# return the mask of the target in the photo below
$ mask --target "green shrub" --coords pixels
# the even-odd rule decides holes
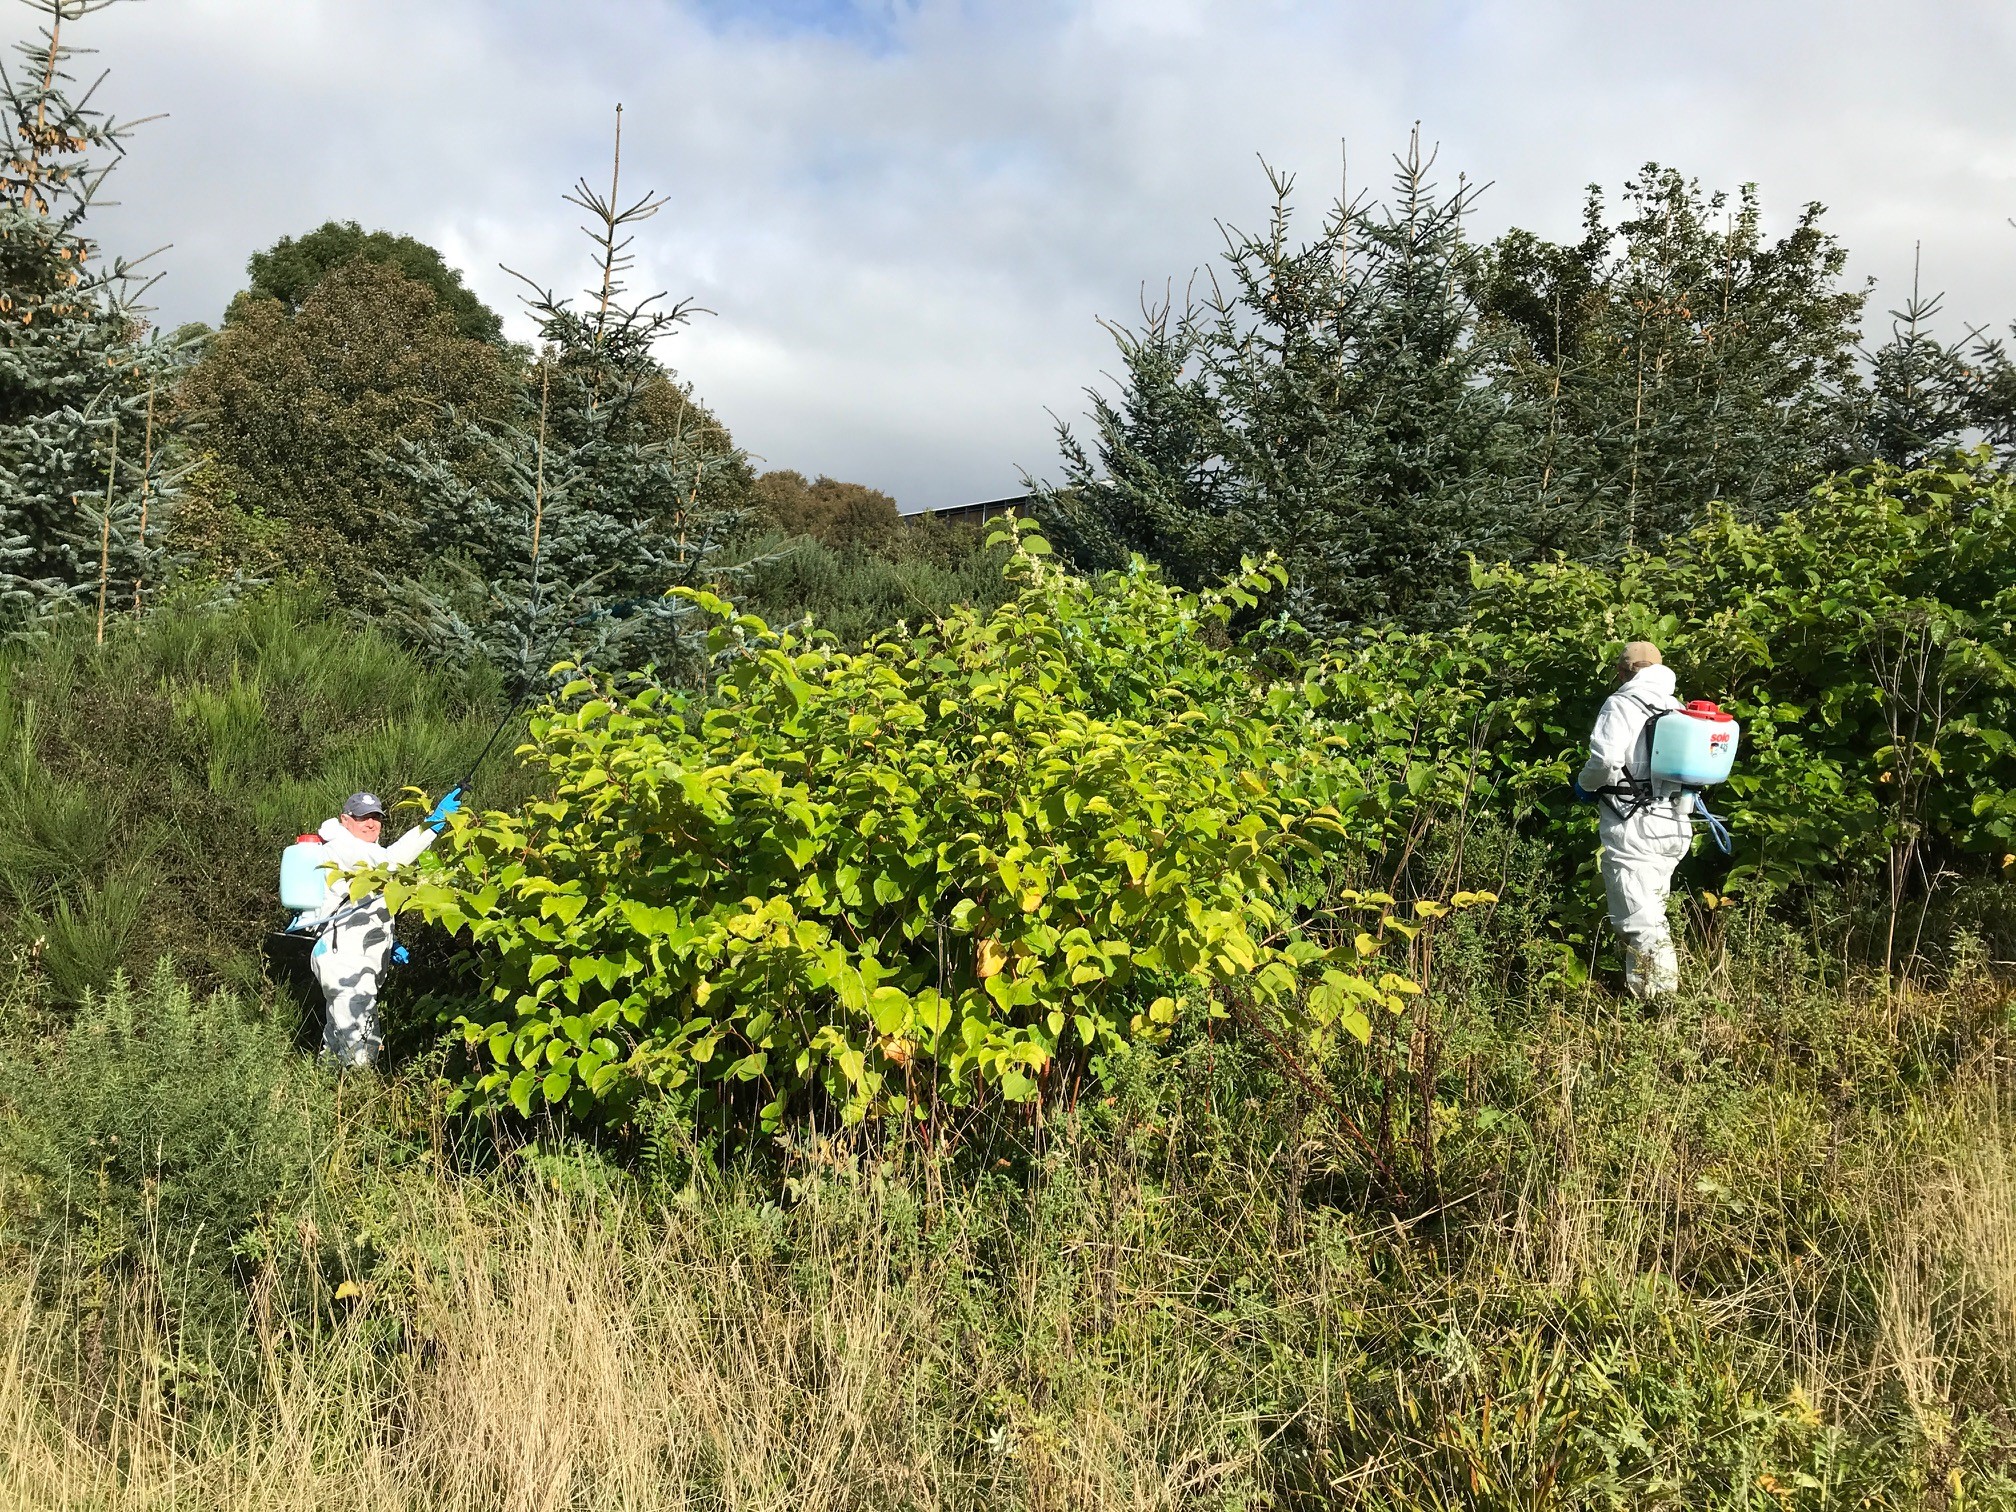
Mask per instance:
[[[79,1002],[94,990],[112,983],[131,953],[154,883],[142,870],[107,875],[100,883],[85,882],[58,895],[49,913],[33,920],[40,933],[40,963],[50,985],[62,1001]]]
[[[1369,1034],[1371,1014],[1398,1011],[1412,986],[1381,959],[1383,943],[1416,927],[1381,914],[1387,895],[1339,896],[1319,927],[1304,927],[1289,909],[1289,868],[1350,843],[1337,805],[1362,796],[1297,697],[1283,696],[1213,644],[1231,613],[1279,581],[1260,569],[1218,595],[1182,595],[1144,570],[1088,582],[1058,572],[1029,538],[1017,600],[984,617],[966,610],[855,655],[781,636],[713,599],[721,646],[744,643],[707,703],[577,680],[562,696],[587,702],[534,718],[534,746],[554,785],[554,798],[460,822],[417,879],[391,881],[387,897],[470,940],[494,1007],[460,1015],[475,1108],[627,1109],[639,1095],[756,1092],[763,1126],[774,1129],[792,1098],[813,1089],[854,1120],[872,1112],[922,1118],[990,1092],[1024,1103],[1167,1033],[1181,993],[1217,990],[1285,1014],[1300,1035]]]
[[[176,980],[165,963],[143,989],[118,976],[104,993],[86,992],[67,1026],[57,1031],[25,1018],[21,1003],[9,1004],[10,1030],[0,1042],[0,1179],[8,1184],[1,1216],[8,1240],[67,1255],[63,1268],[113,1286],[143,1267],[162,1273],[163,1292],[197,1310],[234,1314],[240,1304],[231,1280],[241,1244],[265,1218],[303,1197],[333,1127],[332,1083],[315,1065],[294,1054],[287,1030],[228,994],[201,996]]]
[[[1550,850],[1568,921],[1588,922],[1596,902],[1594,813],[1571,803],[1565,785],[1587,754],[1586,740],[1622,643],[1642,637],[1660,644],[1685,696],[1714,698],[1743,722],[1736,774],[1711,796],[1736,833],[1733,858],[1701,857],[1695,875],[1716,894],[1846,886],[1851,907],[1866,905],[1880,956],[1901,958],[1919,932],[1916,911],[1949,875],[1994,873],[2016,846],[2016,527],[2016,484],[1977,456],[1910,472],[1879,466],[1825,483],[1806,507],[1759,526],[1723,514],[1666,543],[1661,555],[1633,551],[1614,564],[1570,563],[1479,569],[1471,622],[1444,634],[1369,633],[1354,644],[1320,651],[1320,682],[1350,735],[1394,731],[1414,742],[1422,778],[1393,807],[1396,827],[1411,839],[1485,809],[1540,833]]]

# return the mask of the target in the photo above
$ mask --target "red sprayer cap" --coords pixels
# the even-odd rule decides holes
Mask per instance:
[[[323,843],[320,836],[316,834],[304,834],[297,835],[297,843]]]
[[[1734,717],[1724,711],[1715,702],[1704,700],[1695,700],[1685,704],[1683,712],[1691,717],[1716,722],[1734,722]]]

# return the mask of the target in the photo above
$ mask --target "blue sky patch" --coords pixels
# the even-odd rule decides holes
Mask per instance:
[[[698,10],[718,29],[725,32],[756,32],[777,35],[811,34],[847,41],[876,52],[894,50],[899,24],[912,7],[908,0],[696,0]]]

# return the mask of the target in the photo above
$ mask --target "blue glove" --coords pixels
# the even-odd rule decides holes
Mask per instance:
[[[437,804],[423,822],[439,834],[444,829],[449,819],[461,808],[463,790],[459,786],[450,790]]]
[[[390,953],[390,963],[395,966],[404,966],[410,963],[410,954],[406,946],[402,943],[395,943]]]
[[[1576,802],[1592,804],[1597,802],[1597,796],[1586,791],[1579,783],[1579,777],[1571,777],[1570,786],[1572,794]]]

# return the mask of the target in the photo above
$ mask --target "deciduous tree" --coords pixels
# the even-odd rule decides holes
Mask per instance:
[[[358,257],[316,281],[293,312],[276,299],[244,299],[179,387],[178,405],[202,424],[201,446],[217,465],[198,474],[206,494],[196,509],[207,514],[232,507],[285,527],[272,558],[282,571],[326,571],[346,603],[374,601],[374,574],[401,576],[421,570],[426,544],[413,526],[412,483],[388,457],[404,443],[435,445],[448,465],[480,471],[485,462],[475,449],[460,443],[462,419],[506,414],[520,379],[516,360],[492,343],[465,336],[431,289],[387,263]]]
[[[277,300],[289,315],[297,313],[314,289],[326,276],[360,259],[385,265],[433,290],[437,307],[451,317],[460,335],[493,343],[502,339],[502,322],[463,281],[461,272],[448,264],[439,251],[411,236],[380,230],[365,233],[358,222],[332,220],[299,237],[287,237],[249,259],[250,286],[234,303],[230,318],[242,309],[245,301]]]
[[[839,481],[823,474],[810,483],[797,471],[780,470],[763,473],[753,481],[750,499],[754,523],[787,535],[806,535],[834,547],[858,546],[872,548],[885,544],[901,522],[896,502],[891,495],[864,485]]]

